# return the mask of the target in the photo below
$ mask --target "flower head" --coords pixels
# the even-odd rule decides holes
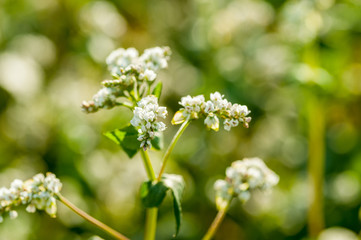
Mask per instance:
[[[158,100],[156,96],[151,95],[142,99],[137,103],[138,107],[135,107],[134,112],[133,110],[134,116],[130,122],[134,127],[138,128],[138,140],[141,142],[140,147],[143,147],[145,150],[152,147],[151,141],[161,132],[165,130],[166,128],[165,124],[158,119],[162,118],[166,118],[167,112],[166,108],[158,105]]]
[[[251,191],[257,189],[263,190],[268,189],[274,186],[278,183],[279,179],[278,175],[268,168],[262,160],[258,158],[244,158],[246,159],[234,161],[231,166],[226,169],[226,180],[217,180],[214,185],[214,188],[216,192],[216,203],[218,208],[222,209],[229,200],[234,196],[239,198],[243,202],[247,201],[251,195]]]
[[[224,119],[223,124],[225,130],[229,131],[232,127],[236,127],[241,123],[246,127],[248,127],[252,117],[247,117],[250,113],[247,106],[238,104],[233,104],[226,99],[225,99],[223,95],[218,92],[210,93],[210,100],[206,101],[203,95],[199,95],[195,97],[188,96],[182,97],[179,103],[182,107],[174,116],[172,122],[174,124],[179,124],[183,122],[187,119],[197,119],[205,116],[204,122],[208,129],[219,130],[219,118]]]
[[[2,222],[4,214],[8,214],[11,220],[15,218],[19,215],[13,208],[20,205],[27,205],[26,210],[27,211],[32,213],[36,211],[36,209],[41,210],[45,210],[51,217],[55,217],[57,212],[56,199],[56,195],[61,191],[62,185],[59,179],[57,179],[55,175],[51,173],[47,173],[46,176],[39,174],[35,175],[32,179],[27,180],[24,182],[16,178],[11,184],[9,189],[4,187],[0,188],[0,222]]]
[[[91,101],[84,101],[82,104],[82,109],[87,113],[91,113],[96,112],[100,109],[109,109],[119,105],[134,106],[136,103],[136,99],[147,94],[153,86],[159,70],[163,69],[167,67],[171,52],[168,47],[156,47],[154,48],[146,49],[140,57],[138,51],[134,48],[130,48],[126,49],[120,48],[114,51],[107,57],[106,62],[111,75],[115,79],[109,80],[105,80],[102,82],[103,88],[98,91],[93,97]]]

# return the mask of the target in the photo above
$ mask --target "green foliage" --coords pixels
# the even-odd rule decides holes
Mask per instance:
[[[159,100],[161,93],[163,84],[161,83],[163,82],[159,82],[155,87],[152,92],[153,96],[154,94]]]
[[[152,142],[152,147],[157,150],[159,150],[163,149],[164,146],[163,141],[164,138],[162,133],[160,133],[160,135],[153,138],[155,139],[152,139],[151,144]]]
[[[137,141],[138,134],[137,130],[131,125],[129,125],[125,127],[120,129],[116,129],[108,132],[105,132],[104,135],[105,136],[114,142],[122,148],[127,155],[131,158],[137,153],[140,148],[140,144],[138,140]]]
[[[140,195],[142,203],[146,208],[159,207],[163,201],[166,195],[168,188],[169,187],[165,186],[163,182],[158,182],[154,184],[150,181],[147,181],[142,183],[140,190]]]
[[[172,191],[173,199],[173,203],[175,219],[176,219],[176,230],[175,237],[178,233],[180,228],[182,215],[181,201],[185,185],[185,183],[182,176],[173,174],[164,174],[162,180],[167,187]]]
[[[173,202],[174,214],[176,222],[176,230],[174,236],[178,234],[180,228],[182,216],[182,212],[181,201],[185,185],[183,178],[179,175],[171,174],[164,174],[160,182],[153,183],[152,181],[148,181],[144,182],[141,186],[140,193],[141,200],[144,206],[148,208],[159,207],[163,201],[166,195],[166,193],[169,189],[171,191],[173,198]]]

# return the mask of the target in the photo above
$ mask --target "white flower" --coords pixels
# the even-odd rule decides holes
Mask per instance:
[[[13,210],[9,212],[10,219],[14,219],[18,217],[18,213],[14,210]]]
[[[227,182],[224,180],[218,179],[214,184],[214,189],[220,191],[224,191],[222,190],[228,189],[229,185],[228,182]]]
[[[10,187],[14,189],[21,190],[23,186],[23,181],[19,180],[20,179],[16,179],[11,183]]]
[[[37,174],[31,179],[27,180],[24,182],[20,180],[16,179],[12,182],[9,189],[4,187],[0,188],[0,223],[3,219],[2,215],[5,211],[9,213],[10,219],[16,218],[18,214],[13,208],[22,204],[27,206],[26,211],[30,212],[34,212],[38,209],[41,210],[45,210],[51,217],[55,217],[56,211],[56,200],[55,198],[56,194],[60,192],[62,185],[55,175],[51,173],[47,173],[46,177],[42,174]]]
[[[116,97],[114,96],[114,92],[112,88],[109,88],[105,87],[101,89],[93,96],[93,100],[96,108],[109,108],[115,105]]]
[[[205,104],[205,100],[203,95],[200,95],[193,97],[189,96],[183,97],[182,97],[180,102],[178,103],[184,107],[184,111],[183,113],[186,117],[190,116],[192,119],[196,119],[199,117],[198,114],[199,113],[200,113],[203,108]]]
[[[170,53],[170,49],[167,47],[162,47],[164,48],[158,47],[153,47],[155,48],[150,48],[145,50],[143,54],[139,57],[139,61],[141,65],[143,65],[145,69],[149,69],[154,71],[158,71],[159,69],[163,69],[167,67]]]
[[[114,51],[107,57],[106,62],[111,72],[116,72],[121,68],[125,68],[132,64],[136,63],[139,54],[137,50],[134,48],[122,49],[124,48],[120,48]]]
[[[211,112],[204,121],[204,124],[208,127],[206,128],[211,129],[217,131],[219,130],[219,121],[218,117],[214,115]]]
[[[212,129],[218,132],[219,126],[219,118],[223,118],[224,129],[228,131],[233,127],[238,126],[240,122],[247,128],[252,117],[246,117],[250,112],[247,106],[238,104],[233,104],[226,99],[224,99],[224,95],[222,95],[218,92],[210,93],[210,100],[205,101],[203,94],[195,97],[188,96],[182,97],[179,103],[183,108],[176,112],[172,120],[172,124],[179,124],[183,122],[188,118],[193,119],[197,119],[201,117],[205,117],[204,122],[208,129]]]
[[[162,118],[166,118],[167,112],[166,108],[158,105],[158,98],[152,95],[146,97],[142,99],[138,102],[138,107],[135,107],[134,112],[133,110],[134,116],[130,122],[134,127],[138,128],[138,141],[141,141],[140,147],[146,149],[151,148],[151,140],[155,138],[158,133],[163,131],[166,129],[166,125],[162,122],[157,119]]]
[[[205,113],[213,113],[215,111],[215,107],[212,101],[207,101],[205,104],[205,105],[204,109]]]
[[[34,213],[36,210],[36,206],[34,204],[30,204],[26,207],[26,211],[30,213]]]
[[[216,193],[216,201],[223,204],[227,201],[233,196],[237,196],[243,202],[248,200],[251,195],[251,191],[257,189],[261,189],[261,190],[270,188],[274,186],[278,183],[279,179],[278,175],[268,168],[261,159],[257,158],[244,158],[246,159],[234,161],[231,166],[226,169],[226,177],[227,181],[223,180],[217,180],[214,186]],[[229,187],[225,191],[225,186],[228,184]],[[221,207],[217,204],[218,208]]]
[[[246,202],[251,197],[251,193],[248,191],[242,191],[242,193],[241,191],[239,195],[238,193],[238,197],[241,201],[242,202]]]
[[[147,69],[143,72],[145,73],[140,73],[139,75],[139,79],[142,80],[144,79],[148,81],[154,81],[157,75],[153,70]]]

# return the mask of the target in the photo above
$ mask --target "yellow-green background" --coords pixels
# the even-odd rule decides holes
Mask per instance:
[[[183,224],[178,239],[200,239],[216,214],[212,185],[217,178],[223,178],[225,169],[232,161],[248,157],[261,157],[280,177],[280,184],[270,194],[255,193],[251,200],[243,206],[235,200],[215,238],[221,240],[308,239],[307,212],[310,199],[307,169],[310,149],[324,150],[325,168],[323,196],[325,227],[344,227],[357,234],[360,229],[359,211],[361,199],[361,2],[357,0],[334,1],[330,0],[304,1],[220,0],[142,0],[96,1],[72,0],[0,0],[0,186],[8,186],[14,178],[27,179],[39,172],[53,171],[64,184],[62,193],[81,208],[133,239],[141,239],[144,222],[144,211],[138,198],[139,186],[146,176],[140,157],[129,159],[117,146],[102,136],[102,132],[123,126],[133,117],[129,110],[119,108],[86,115],[80,108],[81,100],[89,100],[99,87],[102,80],[109,78],[105,63],[106,56],[117,47],[134,47],[140,50],[156,46],[170,46],[173,53],[168,68],[158,76],[165,83],[160,104],[168,107],[169,113],[165,135],[167,144],[178,128],[170,124],[171,116],[179,107],[178,102],[182,96],[204,94],[219,91],[231,102],[245,104],[250,108],[252,119],[249,130],[238,126],[230,131],[208,132],[201,121],[192,123],[178,143],[166,171],[183,175],[187,183],[183,203]],[[39,239],[87,239],[93,235],[109,238],[78,217],[63,206],[59,206],[58,218],[52,219],[44,213],[30,214],[21,209],[16,220],[5,219],[0,225],[0,239],[8,240]],[[171,239],[175,226],[172,210],[172,202],[169,197],[160,208],[157,239]],[[150,151],[155,170],[159,169],[161,153]],[[310,141],[310,136],[316,136],[317,142]],[[336,229],[337,233],[347,231]]]

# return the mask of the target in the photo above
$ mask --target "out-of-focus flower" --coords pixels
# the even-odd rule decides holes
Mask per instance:
[[[114,79],[110,80],[105,80],[101,83],[104,87],[97,92],[93,97],[91,101],[84,101],[82,104],[82,108],[85,112],[90,113],[95,112],[103,108],[107,109],[112,108],[118,105],[123,105],[124,101],[129,101],[133,104],[125,104],[133,107],[138,99],[150,91],[145,91],[143,87],[150,89],[156,78],[159,70],[167,67],[171,52],[168,47],[156,47],[154,48],[146,49],[140,57],[136,48],[131,48],[125,49],[121,48],[114,51],[107,57],[106,61],[109,70]],[[122,100],[118,98],[123,97]]]
[[[237,197],[243,202],[247,201],[251,195],[251,191],[256,189],[265,190],[270,188],[274,186],[278,183],[279,179],[278,175],[268,168],[262,160],[258,158],[244,158],[246,159],[234,161],[231,166],[226,169],[226,180],[217,180],[214,185],[214,188],[216,192],[216,203],[218,209],[222,209],[228,204],[229,200],[233,197]]]
[[[31,179],[27,180],[24,182],[16,178],[11,184],[10,188],[6,188],[4,187],[0,188],[0,222],[2,222],[4,214],[8,214],[11,220],[12,219],[16,218],[18,215],[17,211],[13,208],[22,205],[27,205],[26,210],[31,213],[35,213],[36,209],[40,210],[44,210],[52,217],[56,217],[57,208],[56,203],[56,195],[61,191],[62,185],[59,179],[57,179],[55,175],[51,173],[47,173],[45,177],[43,174],[37,174]]]
[[[138,140],[141,141],[140,147],[144,147],[144,150],[151,148],[152,144],[151,145],[151,140],[155,138],[158,134],[166,129],[166,125],[163,122],[159,121],[159,118],[166,118],[167,112],[166,108],[158,105],[158,100],[156,96],[151,95],[144,98],[137,103],[138,107],[135,107],[134,112],[133,110],[134,115],[131,121],[130,121],[133,126],[138,128],[138,134],[139,132]]]

